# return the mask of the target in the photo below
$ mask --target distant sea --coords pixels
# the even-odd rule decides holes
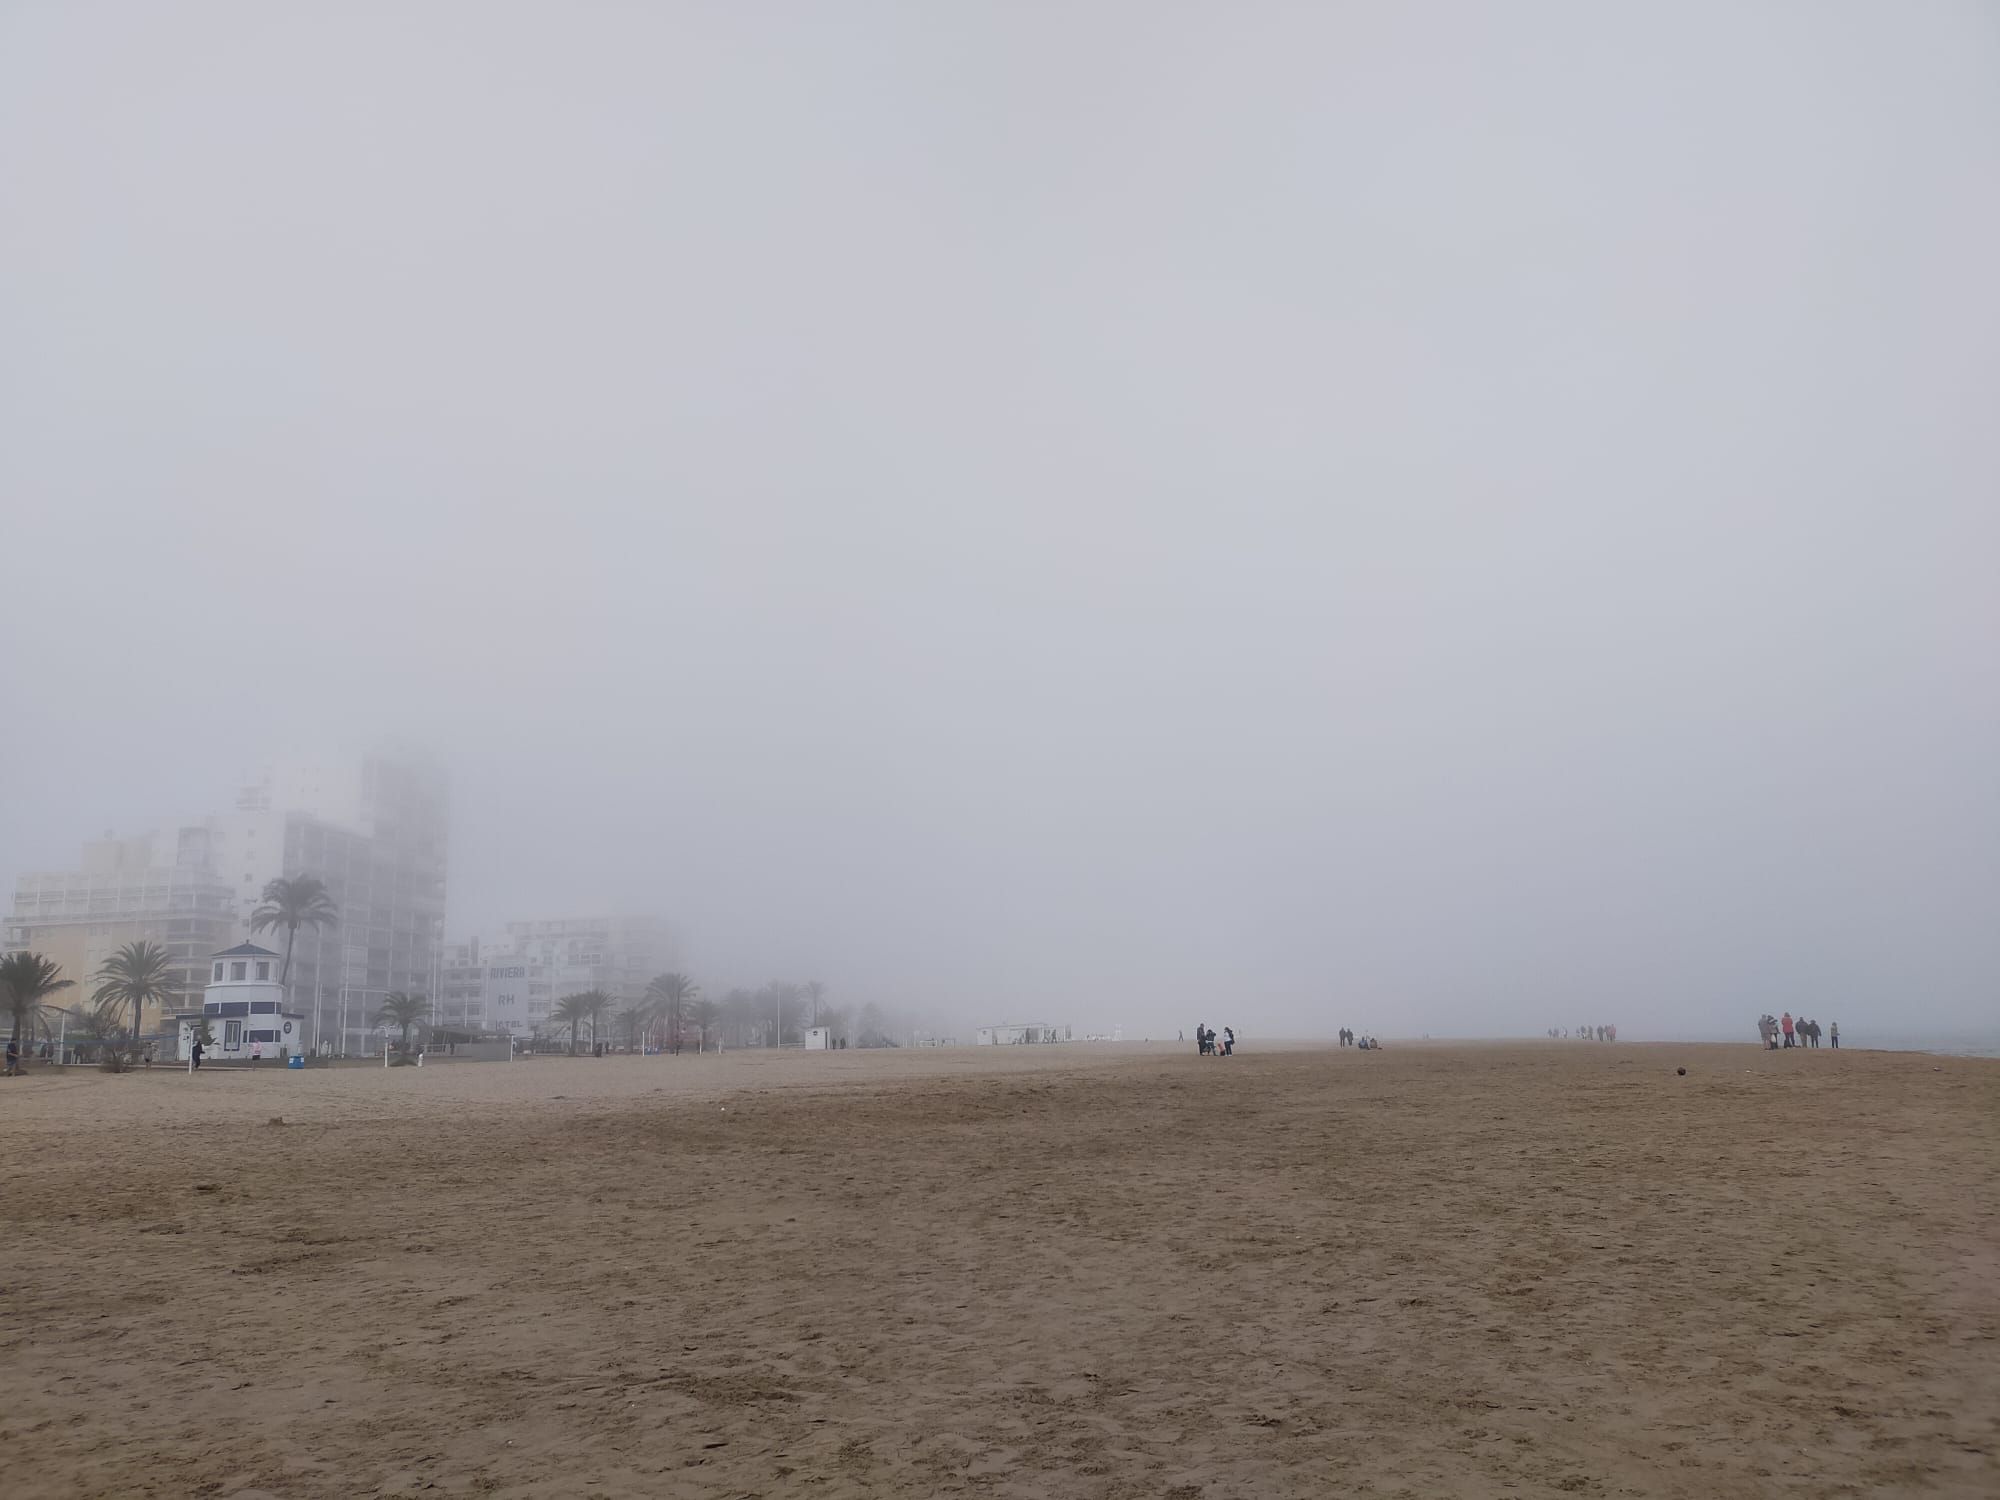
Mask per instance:
[[[2000,1032],[1990,1031],[1930,1035],[1908,1034],[1874,1034],[1843,1029],[1841,1038],[1842,1050],[1881,1050],[1919,1052],[1943,1055],[2000,1058]],[[1754,1031],[1749,1037],[1665,1037],[1658,1040],[1713,1041],[1742,1041],[1755,1045]],[[1638,1035],[1631,1040],[1642,1041],[1652,1039]]]
[[[2000,1057],[2000,1033],[1987,1033],[1946,1036],[1890,1036],[1871,1038],[1860,1035],[1850,1036],[1843,1031],[1842,1040],[1843,1049],[1869,1049],[1924,1052],[1943,1055],[1986,1057]]]
[[[2000,1031],[1989,1030],[1927,1035],[1890,1033],[1881,1035],[1842,1029],[1842,1050],[1882,1050],[1916,1052],[1955,1056],[2000,1058]],[[1625,1038],[1632,1041],[1741,1042],[1756,1043],[1754,1029],[1749,1037],[1702,1035],[1666,1036],[1636,1035]]]

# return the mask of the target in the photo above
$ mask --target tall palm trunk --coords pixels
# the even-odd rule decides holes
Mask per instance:
[[[297,924],[293,923],[287,927],[287,944],[281,967],[280,985],[281,991],[281,1010],[290,1011],[290,1000],[288,984],[289,968],[296,936]],[[318,1040],[319,1013],[316,1007],[314,1019],[314,1044],[317,1048]],[[345,1038],[343,1035],[341,1049],[344,1054]],[[303,1043],[303,1035],[299,1040]]]

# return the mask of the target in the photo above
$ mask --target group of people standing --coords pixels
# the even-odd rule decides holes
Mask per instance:
[[[1547,1034],[1551,1039],[1578,1039],[1616,1042],[1617,1030],[1615,1024],[1587,1025],[1573,1029],[1557,1027],[1548,1029]]]
[[[1362,1050],[1379,1050],[1381,1043],[1371,1036],[1358,1037],[1352,1029],[1342,1027],[1337,1033],[1340,1047],[1356,1046]]]
[[[1198,1055],[1227,1056],[1233,1055],[1234,1032],[1232,1028],[1224,1026],[1220,1041],[1214,1029],[1206,1027],[1204,1023],[1197,1022]]]
[[[1760,1039],[1768,1051],[1795,1047],[1819,1047],[1823,1038],[1820,1022],[1801,1017],[1796,1019],[1787,1011],[1780,1016],[1762,1015],[1757,1023]],[[1839,1048],[1839,1030],[1837,1020],[1826,1030],[1826,1038],[1834,1049]]]

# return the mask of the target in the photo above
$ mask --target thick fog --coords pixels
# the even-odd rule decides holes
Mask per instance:
[[[453,776],[452,934],[515,916],[657,910],[709,989],[793,976],[952,1023],[1034,1017],[1159,1037],[1201,1019],[1260,1034],[1513,1034],[1606,1019],[1631,1035],[1749,1033],[1764,1008],[1838,1017],[1850,1038],[1993,1023],[2000,1000],[2000,23],[1984,5],[1160,5],[7,5],[0,14],[0,545],[6,556],[0,876],[74,863],[81,839],[220,808],[257,758],[389,739],[429,747]]]

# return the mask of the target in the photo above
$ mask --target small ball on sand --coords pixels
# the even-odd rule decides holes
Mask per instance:
[[[1682,1067],[1677,1067],[1676,1071],[1678,1076],[1685,1076],[1687,1071],[1683,1065]]]

